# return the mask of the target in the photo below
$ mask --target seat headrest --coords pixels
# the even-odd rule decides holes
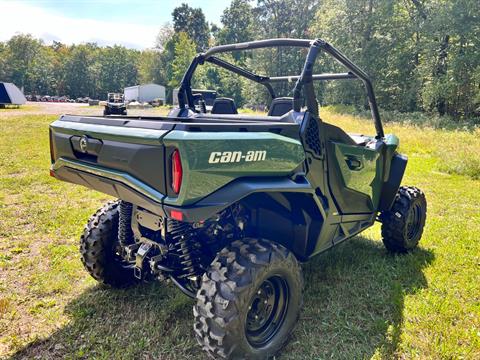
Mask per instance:
[[[268,114],[268,116],[281,116],[287,113],[293,109],[293,98],[291,97],[280,97],[272,100]]]
[[[225,98],[221,97],[222,98],[216,98],[213,104],[211,112],[213,114],[238,114],[238,112],[235,104],[233,99],[229,98]]]

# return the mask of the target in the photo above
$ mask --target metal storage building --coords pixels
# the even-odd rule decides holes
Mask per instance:
[[[165,87],[161,85],[155,84],[144,84],[142,85],[138,85],[125,88],[124,91],[125,101],[129,102],[132,101],[137,101],[141,103],[150,102],[156,99],[161,99],[165,104],[166,98]]]
[[[23,93],[19,90],[17,86],[12,83],[0,82],[0,105],[22,105],[26,103],[26,99]]]

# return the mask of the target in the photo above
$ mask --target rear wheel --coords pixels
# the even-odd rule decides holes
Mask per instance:
[[[81,259],[86,269],[93,278],[102,283],[114,287],[124,287],[138,282],[134,276],[134,271],[122,258],[119,254],[118,230],[119,218],[119,201],[114,202],[109,202],[97,211],[89,220],[80,239],[80,247]]]
[[[418,244],[421,238],[426,219],[427,207],[426,199],[424,193],[419,189],[415,187],[400,187],[391,209],[382,213],[380,216],[382,223],[382,234],[384,245],[389,251],[403,253],[414,249]]]
[[[197,294],[197,303],[194,308],[195,322],[194,328],[198,342],[212,357],[233,359],[266,359],[278,352],[286,343],[298,319],[302,303],[303,282],[300,266],[292,253],[280,245],[266,240],[247,239],[233,243],[221,251],[203,277],[201,287]]]

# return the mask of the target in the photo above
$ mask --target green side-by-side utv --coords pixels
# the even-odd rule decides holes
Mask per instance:
[[[272,39],[238,44],[218,46],[196,56],[183,77],[178,94],[179,106],[164,117],[132,116],[103,117],[64,115],[50,125],[51,175],[57,179],[85,186],[117,198],[97,211],[88,222],[80,240],[81,257],[87,271],[100,282],[117,288],[155,279],[170,281],[194,300],[194,331],[200,345],[214,358],[243,359],[265,359],[274,355],[284,346],[298,319],[302,304],[302,272],[300,264],[370,227],[377,221],[381,222],[383,242],[389,251],[401,253],[414,249],[421,238],[426,218],[426,200],[422,191],[414,187],[401,185],[408,159],[397,152],[399,141],[396,136],[384,134],[372,86],[367,74],[324,40]],[[314,87],[315,81],[359,79],[364,84],[375,127],[375,134],[371,136],[350,134],[320,118]],[[263,86],[272,98],[267,115],[240,115],[232,98],[217,97],[209,110],[201,93],[192,93],[191,80],[198,67],[208,62]],[[218,54],[272,47],[306,48],[306,59],[300,75],[271,77],[256,74],[226,61]],[[313,74],[315,60],[320,53],[331,56],[347,69],[345,73]],[[292,83],[291,97],[278,97],[274,90],[275,85]]]

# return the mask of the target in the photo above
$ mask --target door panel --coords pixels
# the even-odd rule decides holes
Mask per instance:
[[[342,214],[369,213],[374,212],[377,207],[381,188],[381,184],[383,176],[383,146],[377,147],[375,149],[356,144],[351,137],[338,127],[325,123],[324,129],[327,145],[328,177],[329,187],[337,206]]]
[[[374,195],[374,184],[376,176],[378,161],[380,154],[374,150],[368,148],[357,146],[347,145],[339,143],[333,143],[335,151],[336,160],[339,166],[343,181],[346,187],[367,195],[371,198],[373,203]]]

